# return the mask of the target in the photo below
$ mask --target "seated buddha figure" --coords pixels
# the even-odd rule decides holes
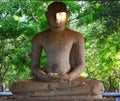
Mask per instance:
[[[85,78],[81,76],[80,75],[84,69],[85,67],[84,46],[84,39],[82,34],[72,30],[68,29],[66,26],[68,19],[70,13],[67,9],[65,4],[61,2],[53,2],[48,6],[48,10],[45,14],[48,22],[49,28],[46,30],[37,34],[33,37],[32,44],[32,57],[31,55],[32,60],[31,69],[34,76],[34,78],[30,80],[21,81],[13,83],[12,87],[10,88],[14,95],[15,94],[25,94],[31,96],[68,96],[81,95],[86,97],[89,96],[94,96],[98,98],[101,98],[104,91],[103,83],[99,81],[97,81]],[[40,69],[40,62],[41,56],[43,49],[46,53],[47,57],[47,61],[46,65],[44,69]]]

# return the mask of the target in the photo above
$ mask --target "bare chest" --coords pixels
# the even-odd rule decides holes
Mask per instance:
[[[72,38],[66,35],[57,35],[59,36],[56,35],[54,36],[50,36],[45,40],[43,41],[45,41],[43,45],[43,47],[46,51],[47,52],[55,52],[58,51],[56,52],[63,51],[65,52],[71,49],[73,42]]]

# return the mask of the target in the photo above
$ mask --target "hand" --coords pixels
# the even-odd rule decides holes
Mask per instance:
[[[54,77],[60,75],[57,73],[49,72],[48,75]]]
[[[60,82],[68,82],[69,80],[69,75],[67,74],[63,74],[60,78]]]
[[[46,81],[55,81],[56,79],[53,75],[52,73],[48,73],[48,74],[41,70],[40,69],[38,73],[37,71],[37,75],[36,75],[40,80],[48,82]]]
[[[60,78],[60,74],[56,73],[54,73],[50,72],[49,74],[48,72],[48,76],[49,76],[55,79],[55,80]]]
[[[53,77],[52,81],[60,81],[60,82],[64,81],[68,81],[68,74],[60,73],[61,74],[57,73],[54,73],[50,72],[49,74],[48,72],[48,77],[49,75],[52,79]]]

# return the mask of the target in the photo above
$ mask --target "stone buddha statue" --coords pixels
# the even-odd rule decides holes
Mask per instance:
[[[48,10],[45,14],[48,21],[49,28],[46,30],[37,34],[33,37],[32,44],[32,54],[31,59],[32,57],[32,62],[31,69],[34,76],[35,77],[31,80],[27,80],[13,83],[13,84],[10,89],[15,95],[20,95],[37,96],[41,97],[42,96],[46,97],[55,96],[80,96],[84,98],[94,97],[95,98],[102,98],[102,94],[104,91],[103,83],[99,81],[91,80],[80,76],[85,67],[84,46],[84,39],[82,34],[72,30],[66,28],[66,24],[69,16],[69,12],[68,12],[65,4],[61,2],[54,2],[48,6]],[[43,50],[46,52],[47,56],[47,61],[46,65],[44,69],[40,69],[40,60],[41,54]]]

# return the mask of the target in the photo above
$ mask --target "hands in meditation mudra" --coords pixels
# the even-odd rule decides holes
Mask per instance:
[[[48,6],[48,12],[46,12],[46,17],[48,21],[49,27],[50,28],[34,36],[32,42],[32,62],[31,69],[35,77],[31,80],[27,80],[13,83],[11,90],[14,94],[25,94],[31,96],[68,96],[81,95],[87,97],[92,96],[97,98],[101,98],[104,91],[104,89],[103,85],[100,81],[96,81],[85,78],[80,76],[80,75],[83,70],[85,66],[84,49],[84,39],[82,34],[66,28],[66,24],[68,19],[69,13],[66,8],[65,4],[61,2],[54,2]],[[46,52],[47,56],[47,63],[43,71],[40,68],[40,60],[41,54],[43,50]]]

